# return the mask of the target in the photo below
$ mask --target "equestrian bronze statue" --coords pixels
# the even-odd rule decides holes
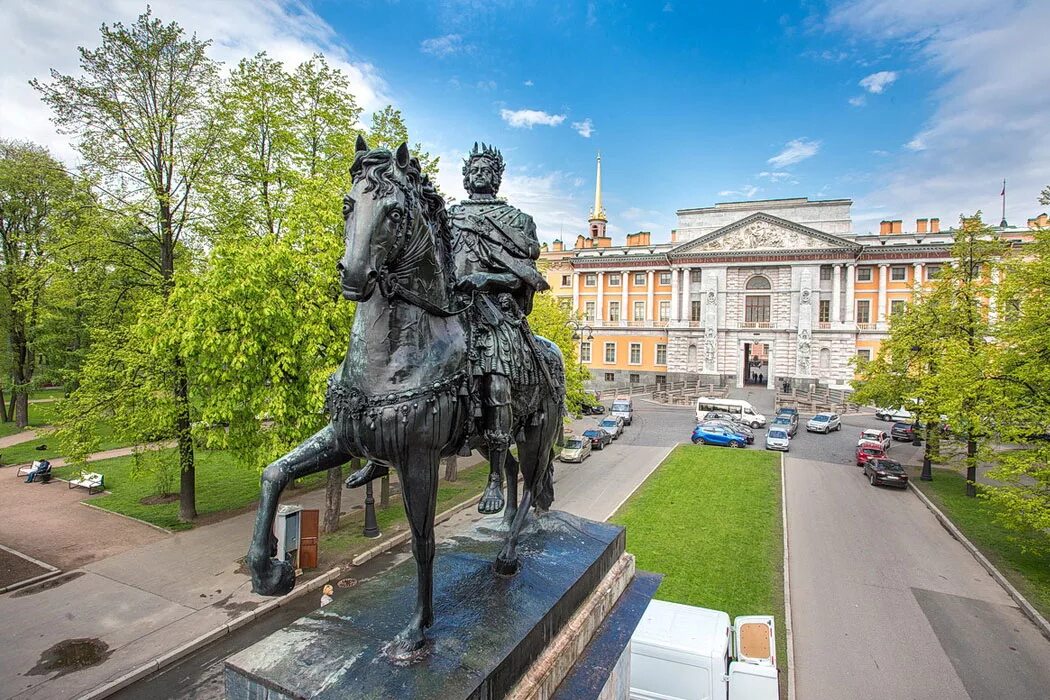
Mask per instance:
[[[295,578],[291,564],[275,559],[276,540],[271,531],[281,490],[294,479],[363,457],[369,465],[350,479],[361,484],[392,467],[398,474],[417,567],[417,597],[413,617],[387,648],[393,658],[408,658],[426,646],[424,632],[433,622],[434,523],[440,459],[474,446],[489,456],[492,466],[485,510],[496,512],[503,506],[501,480],[507,471],[506,540],[493,566],[496,574],[510,576],[518,570],[517,542],[532,506],[548,508],[552,497],[551,476],[554,442],[561,434],[564,405],[564,365],[556,345],[531,333],[526,317],[535,291],[546,288],[533,262],[538,252],[532,220],[495,197],[503,162],[496,150],[475,147],[465,169],[473,202],[453,209],[451,224],[442,199],[404,143],[395,151],[369,148],[359,136],[352,171],[354,186],[343,200],[345,252],[338,266],[343,296],[358,303],[345,358],[330,380],[326,403],[330,424],[263,470],[259,508],[247,560],[256,593],[281,596],[293,589]],[[521,501],[517,502],[518,468],[524,480]],[[517,445],[517,460],[507,453],[511,440]],[[473,176],[471,164],[484,161]]]

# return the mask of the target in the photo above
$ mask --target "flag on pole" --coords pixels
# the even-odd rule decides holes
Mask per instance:
[[[1006,181],[1004,178],[1001,194],[1001,196],[1005,197],[1006,191]]]

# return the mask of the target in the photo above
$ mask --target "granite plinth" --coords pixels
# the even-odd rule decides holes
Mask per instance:
[[[398,698],[454,700],[500,698],[509,691],[624,554],[624,528],[553,511],[527,524],[518,549],[522,566],[516,575],[507,579],[496,575],[491,564],[502,545],[505,534],[491,527],[498,519],[483,519],[471,529],[439,545],[435,565],[435,625],[428,631],[429,651],[419,660],[409,664],[394,663],[381,650],[409,620],[415,596],[416,578],[414,561],[408,560],[350,590],[330,604],[226,660],[226,696],[231,700],[260,700],[360,698],[364,700]]]

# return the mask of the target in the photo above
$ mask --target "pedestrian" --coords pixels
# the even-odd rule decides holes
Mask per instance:
[[[764,374],[760,373],[759,373],[758,377],[758,381],[760,384],[764,382]]]
[[[328,584],[324,586],[320,604],[322,608],[327,605],[333,601],[334,589],[332,585]]]

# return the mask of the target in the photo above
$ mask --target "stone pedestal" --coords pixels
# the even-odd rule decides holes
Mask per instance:
[[[334,699],[338,698],[440,700],[510,697],[544,700],[554,696],[563,681],[577,690],[563,698],[625,698],[629,682],[629,637],[656,587],[657,577],[635,576],[633,557],[624,553],[624,528],[590,521],[556,511],[535,519],[525,529],[519,549],[522,569],[510,579],[495,575],[491,566],[505,535],[487,526],[499,520],[486,518],[466,532],[439,545],[435,565],[435,625],[428,632],[429,652],[418,661],[402,665],[391,661],[381,650],[408,621],[415,595],[415,562],[407,561],[339,596],[335,601],[226,660],[226,697],[232,700]],[[585,666],[576,660],[589,655],[592,661]]]

